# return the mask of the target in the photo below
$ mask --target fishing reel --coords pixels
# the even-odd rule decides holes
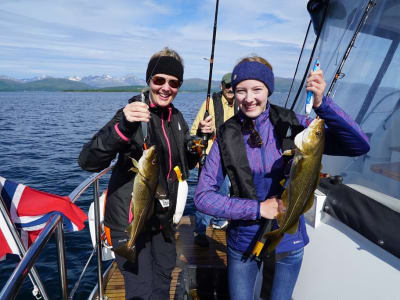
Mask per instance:
[[[205,143],[204,140],[201,138],[196,136],[192,136],[187,145],[188,151],[192,153],[193,154],[197,154],[201,157],[202,156],[203,148],[205,148],[207,146],[205,145],[207,141]]]

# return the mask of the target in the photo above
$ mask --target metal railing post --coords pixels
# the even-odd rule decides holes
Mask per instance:
[[[58,264],[60,279],[60,284],[62,295],[62,299],[66,300],[68,297],[67,275],[66,269],[65,254],[65,247],[64,236],[63,223],[62,221],[58,223],[56,230],[56,241],[58,257]]]
[[[60,275],[60,281],[63,299],[72,299],[82,277],[95,251],[93,251],[79,279],[70,295],[68,295],[65,254],[65,246],[62,219],[61,215],[55,215],[51,217],[35,241],[28,250],[26,250],[16,229],[9,216],[8,211],[0,194],[0,218],[7,227],[18,249],[21,260],[14,270],[5,284],[0,291],[0,299],[15,299],[20,288],[26,276],[29,276],[34,286],[36,291],[39,290],[44,300],[50,300],[34,266],[39,255],[48,242],[52,234],[57,230],[57,249],[59,253],[58,260]],[[96,250],[98,254],[98,298],[103,300],[107,298],[104,294],[104,288],[102,272],[102,250],[99,208],[99,179],[111,170],[114,165],[114,164],[98,173],[94,174],[85,180],[70,193],[69,197],[73,203],[94,183],[95,224],[96,244]]]
[[[102,248],[101,239],[100,216],[99,193],[99,181],[98,179],[94,182],[93,186],[94,198],[94,204],[95,224],[96,246],[97,257],[98,271],[98,299],[102,300],[103,299],[103,293],[104,289],[103,285],[102,266]]]
[[[47,224],[39,235],[35,241],[26,252],[6,283],[0,293],[0,299],[15,299],[18,291],[22,284],[25,277],[29,274],[29,270],[31,270],[39,254],[50,238],[52,233],[55,231],[56,223],[61,221],[61,216],[52,216]],[[46,294],[46,299],[50,299],[47,296]]]
[[[15,242],[18,248],[19,252],[19,256],[21,260],[26,255],[26,250],[23,244],[15,226],[12,222],[7,211],[4,200],[0,194],[0,212],[3,218],[6,223],[9,230],[12,235]],[[35,267],[32,267],[30,270],[28,275],[35,289],[37,287],[40,293],[44,300],[50,300],[47,294],[43,284],[41,281],[37,271]]]

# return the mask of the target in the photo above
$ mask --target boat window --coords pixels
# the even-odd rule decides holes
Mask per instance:
[[[355,158],[343,157],[324,156],[323,163],[323,171],[333,175],[343,175],[344,183],[356,186],[362,191],[364,187],[374,190],[380,193],[368,193],[373,198],[382,198],[385,194],[389,202],[398,202],[395,206],[400,204],[400,136],[398,132],[400,127],[400,79],[398,75],[400,63],[400,18],[396,17],[400,14],[400,1],[388,0],[376,0],[376,5],[370,12],[366,21],[358,35],[347,59],[342,69],[342,73],[333,88],[330,96],[348,113],[357,121],[370,138],[371,146],[370,152],[364,156]],[[325,75],[328,87],[332,81],[369,1],[365,0],[341,1],[330,1],[328,16],[318,43],[314,59],[318,57]],[[295,112],[304,113],[304,104],[306,95],[303,90],[296,103]]]

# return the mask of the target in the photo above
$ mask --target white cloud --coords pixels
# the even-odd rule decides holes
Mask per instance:
[[[165,46],[169,46],[179,52],[185,60],[185,77],[195,77],[208,78],[209,64],[201,58],[210,56],[215,4],[215,0],[196,1],[178,0],[163,1],[159,0],[134,1],[124,0],[109,1],[75,0],[40,0],[34,1],[21,0],[17,1],[1,1],[0,6],[0,73],[13,76],[26,77],[38,71],[51,75],[83,75],[107,72],[114,75],[121,75],[132,73],[143,78],[148,59],[151,54]],[[305,0],[258,0],[246,1],[238,0],[220,1],[215,52],[214,76],[218,76],[230,70],[240,57],[253,53],[264,56],[272,62],[278,75],[290,77],[294,69],[309,19]]]

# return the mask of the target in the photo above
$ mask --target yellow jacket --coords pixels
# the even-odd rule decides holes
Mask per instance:
[[[191,128],[190,134],[192,135],[196,135],[200,121],[204,119],[204,116],[206,108],[206,101],[204,101],[195,119]],[[222,95],[221,99],[224,113],[224,119],[223,117],[224,122],[226,121],[233,116],[235,112],[235,108],[233,104],[229,106],[229,104],[225,97]],[[213,101],[214,100],[210,99],[209,104],[209,114],[213,117],[214,129],[215,127],[215,113]],[[210,150],[213,143],[213,138],[210,138],[208,142],[208,146],[206,152],[208,154]]]

